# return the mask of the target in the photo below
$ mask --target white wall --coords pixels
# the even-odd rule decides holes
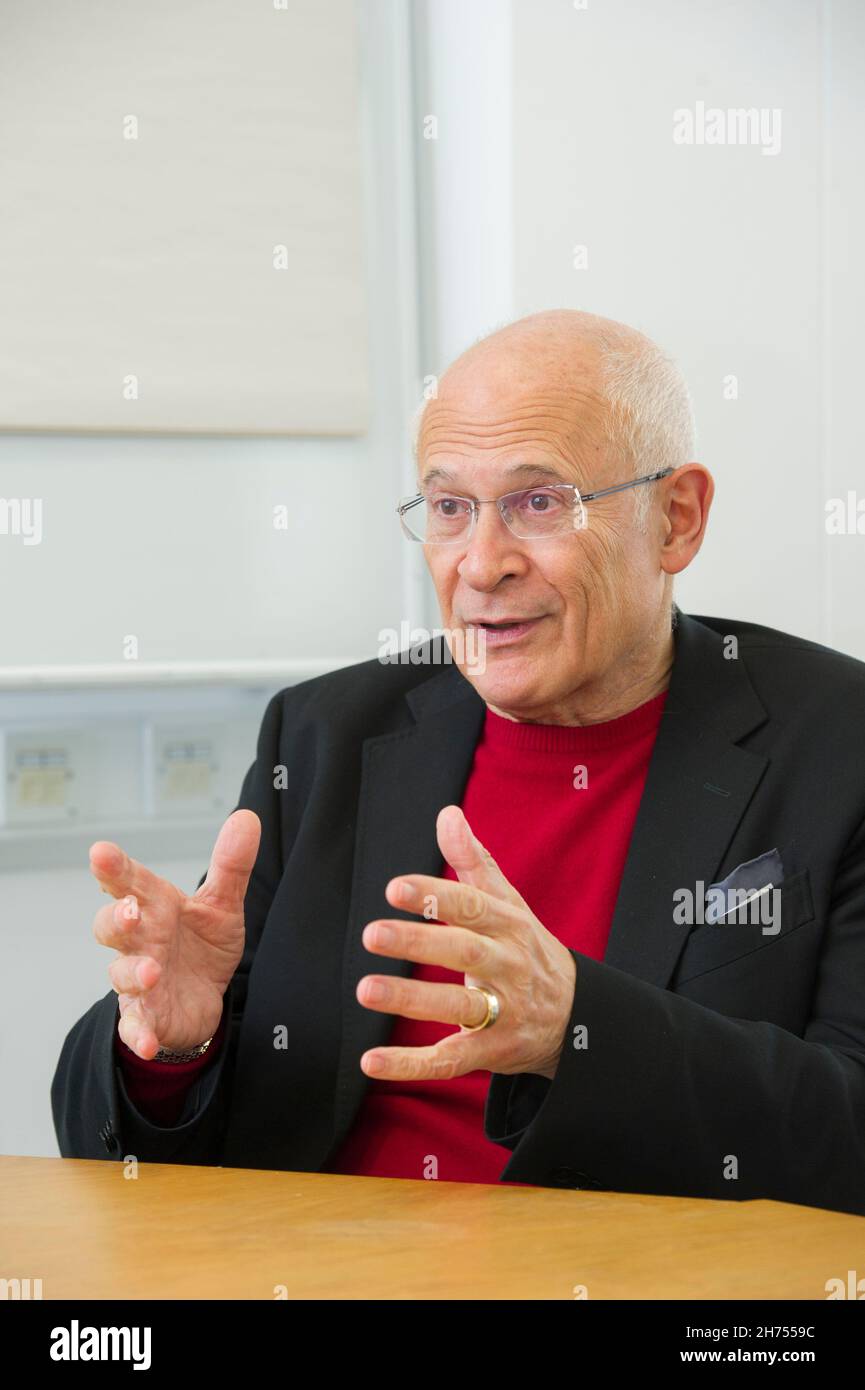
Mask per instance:
[[[27,546],[19,536],[0,536],[0,662],[17,667],[121,662],[125,635],[138,636],[140,662],[340,658],[356,660],[376,654],[378,629],[406,617],[403,594],[406,559],[394,507],[405,489],[408,409],[416,394],[416,289],[413,260],[413,212],[403,110],[409,75],[405,52],[397,47],[406,24],[393,0],[358,1],[362,46],[361,99],[365,225],[355,229],[366,253],[372,424],[366,437],[344,438],[0,434],[0,497],[43,498],[44,536],[41,544]],[[273,508],[289,503],[294,520],[288,530],[274,530]]]
[[[419,621],[423,586],[393,510],[410,476],[408,420],[418,392],[417,317],[408,15],[400,0],[359,0],[362,48],[361,94],[365,227],[357,229],[365,248],[370,316],[371,429],[357,440],[262,438],[0,435],[0,495],[45,497],[45,541],[29,548],[16,537],[0,537],[0,683],[14,665],[16,692],[0,696],[0,720],[22,720],[24,668],[68,667],[67,681],[79,679],[81,664],[120,662],[123,634],[139,635],[141,663],[258,664],[266,676],[281,658],[288,666],[368,659],[377,653],[379,629]],[[0,1146],[6,1152],[56,1154],[48,1088],[64,1037],[77,1018],[107,990],[111,954],[93,943],[89,928],[102,900],[82,850],[79,868],[0,872],[0,1078],[4,1099]],[[101,832],[135,851],[138,843],[157,846],[146,862],[182,887],[192,889],[207,866],[209,840],[198,826],[201,853],[182,859],[138,828]],[[293,500],[299,520],[290,532],[272,530],[272,506]],[[115,686],[92,701],[93,718],[101,717],[108,699],[123,713],[124,688]],[[86,700],[86,686],[68,695],[77,716]],[[181,693],[187,718],[193,698],[189,688]]]
[[[678,358],[695,398],[699,457],[715,475],[716,493],[706,543],[694,564],[678,581],[678,601],[685,610],[749,619],[807,636],[865,657],[865,619],[855,597],[863,584],[863,536],[826,536],[825,503],[862,483],[858,406],[865,282],[857,249],[865,232],[861,155],[865,134],[861,81],[865,65],[865,9],[855,0],[666,0],[648,7],[628,0],[590,0],[584,10],[562,0],[428,0],[421,7],[427,74],[426,108],[439,115],[440,146],[425,153],[434,166],[436,250],[435,338],[425,340],[427,371],[438,372],[454,354],[499,320],[551,307],[581,308],[635,324]],[[781,148],[775,156],[744,146],[677,146],[672,142],[673,110],[707,106],[781,108]],[[724,400],[724,378],[738,377],[738,400]],[[573,268],[576,245],[587,247],[587,269]]]

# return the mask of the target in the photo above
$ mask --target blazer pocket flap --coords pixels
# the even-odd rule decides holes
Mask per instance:
[[[772,945],[814,918],[809,872],[806,868],[782,882],[776,889],[771,911],[758,899],[716,923],[695,927],[688,935],[678,963],[675,979],[678,984]]]

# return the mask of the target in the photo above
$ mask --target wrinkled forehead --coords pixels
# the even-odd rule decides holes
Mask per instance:
[[[454,390],[444,379],[439,395],[426,403],[418,424],[416,450],[418,477],[423,479],[433,471],[451,473],[479,468],[511,471],[516,464],[542,466],[548,462],[563,476],[582,481],[588,471],[597,472],[608,452],[607,403],[593,379],[587,374],[559,385],[548,380],[529,385],[521,382],[501,383],[498,389],[479,389],[474,382],[468,390],[462,382]]]

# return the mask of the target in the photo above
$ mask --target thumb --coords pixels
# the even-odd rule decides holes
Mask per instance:
[[[436,828],[438,844],[445,860],[454,870],[459,880],[472,885],[494,896],[525,906],[524,899],[507,879],[491,854],[474,835],[468,821],[460,807],[453,805],[442,808],[437,818]]]
[[[206,878],[196,896],[223,907],[238,907],[242,905],[250,875],[258,853],[261,834],[261,822],[254,812],[244,809],[233,812],[223,824],[215,842]]]

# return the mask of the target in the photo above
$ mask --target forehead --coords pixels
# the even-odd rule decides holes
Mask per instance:
[[[606,453],[606,403],[590,382],[586,380],[563,387],[480,392],[444,392],[426,404],[416,440],[418,473],[424,479],[433,475],[452,478],[471,472],[495,473],[496,477],[513,477],[515,487],[549,472],[570,481],[583,476],[588,469],[596,472]]]

